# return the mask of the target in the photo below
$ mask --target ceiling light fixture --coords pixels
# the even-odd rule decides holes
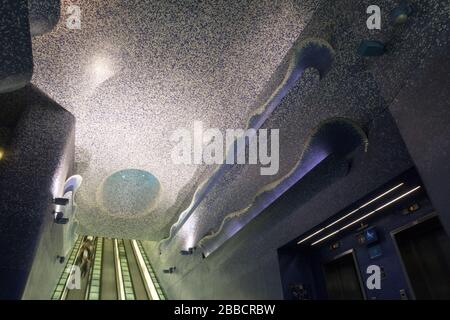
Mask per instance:
[[[354,210],[345,215],[323,228],[322,228],[310,235],[298,242],[297,243],[297,244],[301,244],[309,239],[334,225],[348,217],[352,215],[361,209],[365,207],[395,190],[405,184],[403,182],[399,184],[390,189],[360,206]]]
[[[312,243],[311,246],[313,246],[327,239],[343,230],[348,228],[353,225],[372,215],[393,203],[403,198],[421,188],[421,186],[418,186],[414,188],[405,193],[398,197],[388,202],[374,210],[363,216],[357,219],[341,228],[318,240]]]

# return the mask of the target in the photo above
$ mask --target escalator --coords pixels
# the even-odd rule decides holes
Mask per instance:
[[[102,238],[82,237],[76,244],[67,263],[66,269],[61,277],[52,299],[63,300],[158,300],[165,299],[165,296],[140,242],[133,240]],[[71,287],[69,283],[78,283]]]
[[[130,240],[126,240],[124,243],[125,250],[128,262],[130,275],[134,290],[136,300],[151,300],[151,297],[148,296],[145,286],[145,283],[138,264],[137,259],[133,250],[132,245]]]
[[[64,300],[84,300],[88,291],[89,287],[89,279],[91,266],[87,266],[86,272],[81,274],[82,265],[82,261],[84,253],[84,249],[92,245],[92,252],[90,252],[90,255],[95,256],[95,250],[98,239],[92,239],[92,242],[88,237],[84,237],[82,241],[81,246],[78,251],[76,260],[74,265],[80,268],[80,275],[79,280],[74,281],[79,283],[79,288],[70,289],[66,288],[66,294]],[[76,276],[75,272],[72,276]]]
[[[118,300],[117,287],[118,287],[116,274],[114,252],[114,241],[111,239],[104,238],[103,251],[102,271],[101,282],[101,289],[102,289],[100,297],[101,300]]]

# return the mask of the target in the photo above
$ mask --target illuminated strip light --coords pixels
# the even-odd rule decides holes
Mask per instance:
[[[160,300],[158,293],[149,273],[143,257],[136,240],[131,240],[132,246],[135,256],[137,259],[139,263],[138,265],[142,275],[144,276],[146,289],[153,300]]]
[[[325,227],[320,229],[314,233],[305,238],[298,242],[296,244],[300,244],[306,241],[316,235],[336,224],[339,222],[352,215],[361,209],[367,206],[377,200],[383,197],[393,191],[405,184],[403,182],[392,188],[380,195],[376,197],[364,204],[347,214],[333,222]]]
[[[117,239],[113,239],[114,249],[115,268],[116,274],[116,279],[118,295],[118,300],[125,300],[125,292],[123,282],[123,278],[120,261],[118,243]]]
[[[418,186],[396,198],[381,206],[365,215],[350,223],[341,228],[322,238],[312,243],[311,246],[313,246],[327,239],[345,229],[346,229],[351,226],[372,215],[382,209],[399,200],[403,198],[421,188],[421,186]]]

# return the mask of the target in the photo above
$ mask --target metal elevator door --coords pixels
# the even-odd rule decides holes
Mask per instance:
[[[352,252],[350,252],[325,264],[323,268],[325,276],[326,287],[328,295],[328,299],[333,300],[360,300],[364,299],[362,293],[358,272],[355,263],[354,257]]]
[[[427,219],[427,220],[395,234],[395,239],[408,277],[416,299],[450,299],[450,240],[448,236],[445,232],[437,216]]]

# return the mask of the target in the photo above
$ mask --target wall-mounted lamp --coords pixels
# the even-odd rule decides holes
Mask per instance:
[[[383,55],[386,51],[386,47],[385,44],[379,41],[371,40],[363,40],[360,44],[359,48],[358,49],[358,54],[364,57],[368,57],[379,56]]]
[[[191,247],[189,248],[187,249],[189,250],[181,250],[180,253],[182,255],[192,255],[196,249],[196,247]]]
[[[0,147],[0,162],[3,158],[5,153],[4,149]]]
[[[391,11],[390,16],[391,21],[396,25],[400,25],[405,23],[412,14],[413,12],[413,8],[411,4],[405,1],[404,0],[401,4]]]
[[[68,218],[64,218],[64,213],[58,210],[58,207],[56,207],[55,211],[53,211],[54,218],[54,222],[57,224],[67,224],[69,220]],[[51,202],[57,206],[65,206],[69,203],[69,199],[65,198],[54,198]]]
[[[54,197],[53,202],[55,205],[59,205],[64,206],[68,204],[69,200],[70,199],[64,198],[55,198]]]
[[[174,266],[172,267],[167,268],[169,269],[165,269],[164,268],[163,273],[170,274],[174,273],[176,269],[176,267]]]
[[[55,211],[53,212],[54,218],[54,222],[57,224],[67,224],[69,220],[68,218],[64,218],[64,214],[63,212]]]

